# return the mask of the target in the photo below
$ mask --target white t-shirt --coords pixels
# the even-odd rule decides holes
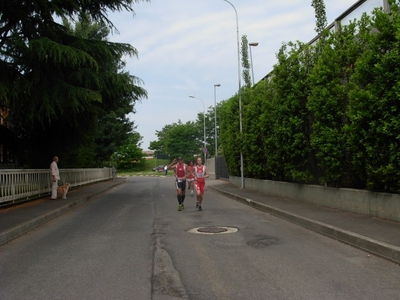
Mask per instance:
[[[59,171],[57,163],[54,161],[53,161],[50,166],[50,170],[51,176],[55,176],[57,180],[60,180]]]

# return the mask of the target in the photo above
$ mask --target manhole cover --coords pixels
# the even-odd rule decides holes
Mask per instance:
[[[219,227],[202,227],[204,228],[200,228],[196,231],[203,233],[220,233],[228,231],[228,229],[227,228]]]
[[[189,233],[206,234],[218,234],[233,233],[238,231],[238,229],[234,227],[216,226],[210,226],[206,227],[201,227],[192,229],[188,231]]]

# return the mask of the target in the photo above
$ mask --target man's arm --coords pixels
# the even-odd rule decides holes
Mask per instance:
[[[183,180],[186,180],[187,176],[187,166],[188,165],[184,164],[184,172],[185,170]]]
[[[57,178],[56,173],[56,169],[54,161],[52,164],[51,162],[50,169],[51,176],[53,181],[55,182]]]
[[[173,169],[175,167],[177,163],[177,159],[175,159],[171,162],[172,163],[168,165],[167,168],[169,170]]]
[[[206,166],[204,166],[204,178],[208,178],[209,176],[208,172],[206,168]]]
[[[50,169],[51,175],[56,175],[56,166],[54,162],[52,164],[51,162]]]

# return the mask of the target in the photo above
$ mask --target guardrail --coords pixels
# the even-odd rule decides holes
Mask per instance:
[[[28,200],[32,198],[44,195],[49,195],[51,191],[51,180],[49,170],[37,169],[10,169],[6,170],[0,170],[0,205],[4,203]],[[70,183],[70,187],[75,187],[101,181],[113,179],[116,171],[111,168],[104,168],[100,169],[60,169],[60,177],[59,186],[66,182]]]

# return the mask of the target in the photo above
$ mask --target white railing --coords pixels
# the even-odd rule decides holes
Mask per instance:
[[[0,170],[0,204],[11,201],[27,199],[43,195],[48,195],[51,191],[51,180],[49,170],[37,169],[9,169],[7,170]],[[75,187],[105,180],[113,179],[115,175],[111,168],[101,168],[96,169],[60,169],[60,178],[59,185],[69,182],[71,187]]]

